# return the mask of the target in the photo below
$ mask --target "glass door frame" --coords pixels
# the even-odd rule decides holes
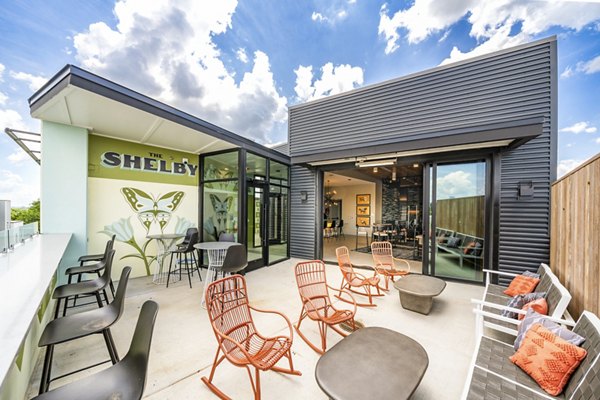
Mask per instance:
[[[499,186],[499,168],[498,157],[496,153],[479,156],[475,155],[467,158],[461,157],[442,157],[433,161],[429,160],[423,163],[423,206],[424,210],[422,219],[423,229],[423,236],[422,273],[426,275],[435,276],[435,254],[431,249],[435,249],[436,207],[432,200],[437,198],[437,185],[431,185],[437,178],[437,169],[438,165],[471,163],[480,161],[485,162],[485,178],[484,243],[482,268],[489,268],[490,260],[497,260],[496,250],[497,246],[498,229],[495,225],[495,216],[499,202],[498,196]],[[443,276],[444,280],[464,282],[483,285],[485,281],[484,273],[481,281],[467,280]]]
[[[260,222],[260,233],[261,241],[260,246],[262,250],[261,253],[262,257],[251,261],[249,259],[247,270],[250,271],[268,265],[268,254],[269,250],[268,231],[268,223],[269,201],[267,200],[269,196],[269,183],[258,180],[246,180],[245,191],[245,210],[247,210],[249,191],[250,187],[255,189],[260,188],[262,192],[260,208],[261,209]],[[247,244],[250,238],[246,237],[245,243]],[[251,250],[247,247],[248,255]],[[246,215],[246,221],[248,221],[248,215]],[[251,240],[254,244],[254,239]]]

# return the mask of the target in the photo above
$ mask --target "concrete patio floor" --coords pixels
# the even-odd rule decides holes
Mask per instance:
[[[209,374],[216,350],[216,342],[205,311],[200,305],[203,286],[195,275],[191,290],[186,279],[167,288],[153,284],[149,277],[132,279],[129,284],[124,314],[112,330],[121,357],[126,354],[142,303],[150,298],[160,305],[151,352],[145,398],[153,400],[217,399],[199,379]],[[458,399],[462,392],[475,343],[474,318],[470,298],[481,298],[484,287],[473,285],[449,282],[445,291],[435,299],[431,313],[427,316],[404,310],[400,305],[397,292],[394,288],[384,297],[376,299],[377,308],[358,308],[356,319],[368,326],[382,326],[406,334],[422,344],[429,356],[429,367],[413,399]],[[301,306],[293,272],[296,258],[246,274],[250,303],[257,308],[278,310],[286,314],[293,324],[297,321]],[[298,335],[294,333],[293,355],[294,367],[302,372],[302,376],[292,376],[271,372],[261,373],[262,399],[327,399],[315,381],[314,370],[319,356],[306,345]],[[98,335],[56,346],[52,375],[56,376],[108,358],[102,337]],[[232,366],[225,361],[217,368],[214,383],[233,399],[251,399],[252,393],[246,370]],[[259,332],[269,335],[282,334],[288,330],[278,316],[254,314]],[[37,394],[44,352],[42,350],[28,390],[27,399]],[[328,283],[338,288],[342,276],[337,266],[327,265]],[[316,323],[306,319],[301,326],[308,336],[318,342],[318,329]],[[89,370],[55,382],[51,388],[94,372]],[[332,346],[342,338],[330,330],[327,345]],[[374,370],[368,372],[374,374],[401,375],[404,371],[386,371]],[[336,302],[338,307],[347,307],[346,303]],[[94,370],[106,368],[107,364]]]

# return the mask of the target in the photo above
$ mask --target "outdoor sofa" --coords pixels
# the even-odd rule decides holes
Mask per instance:
[[[450,254],[459,258],[459,264],[460,268],[463,268],[463,261],[466,259],[472,261],[475,266],[483,262],[483,251],[484,239],[474,236],[441,228],[436,228],[436,245],[438,249]],[[469,247],[469,243],[476,243],[478,247]]]

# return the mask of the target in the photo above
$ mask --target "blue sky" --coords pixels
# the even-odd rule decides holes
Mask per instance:
[[[559,175],[600,151],[600,2],[499,0],[490,1],[458,0],[377,1],[373,0],[289,0],[151,1],[138,0],[112,1],[38,1],[17,2],[0,0],[0,127],[39,131],[39,123],[28,116],[27,97],[66,64],[74,64],[265,144],[284,141],[287,130],[287,106],[344,91],[552,35],[558,35],[559,73]],[[2,133],[0,137],[0,199],[11,199],[16,206],[22,206],[39,197],[39,167]]]

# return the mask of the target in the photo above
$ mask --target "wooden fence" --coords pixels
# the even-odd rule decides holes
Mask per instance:
[[[578,318],[581,312],[585,309],[600,315],[600,154],[553,184],[551,192],[552,203],[551,220],[551,268],[570,292],[573,297],[568,310],[574,318]]]
[[[450,199],[438,200],[436,204],[436,227],[442,228],[481,238],[484,238],[484,196],[473,196]]]

